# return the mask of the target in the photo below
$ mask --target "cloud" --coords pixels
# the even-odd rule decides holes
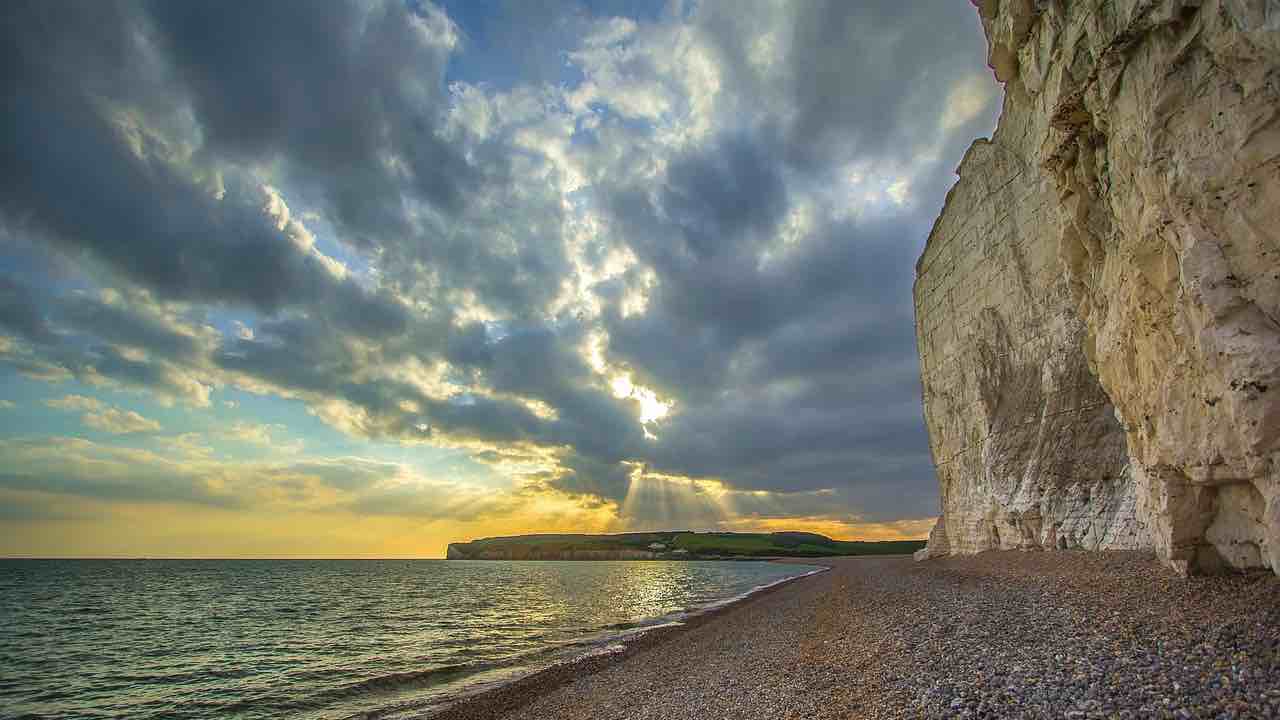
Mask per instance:
[[[8,325],[16,334],[0,346],[0,358],[28,375],[51,380],[74,378],[91,385],[120,385],[157,391],[164,403],[177,399],[194,406],[208,406],[209,379],[200,369],[219,336],[213,329],[194,321],[181,307],[156,301],[145,289],[129,288],[123,293],[110,287],[91,294],[82,291],[63,293],[47,287],[24,283],[0,272],[0,291],[20,300],[15,305],[30,308],[24,312],[30,321]]]
[[[102,431],[117,434],[160,431],[161,427],[159,423],[144,417],[134,411],[125,411],[115,408],[109,408],[100,413],[88,413],[82,416],[82,420],[86,425]]]
[[[51,399],[45,401],[45,405],[55,409],[73,411],[98,411],[104,409],[105,405],[95,398],[78,395],[68,395],[61,398]]]
[[[150,3],[146,12],[156,31],[161,49],[189,94],[211,150],[239,159],[277,156],[313,182],[354,243],[375,243],[387,231],[406,231],[412,226],[401,201],[406,183],[416,196],[451,213],[460,209],[481,178],[456,146],[434,131],[447,98],[442,82],[445,65],[458,40],[453,24],[429,3],[417,6],[396,2],[314,4],[285,1],[265,9]],[[233,44],[222,41],[230,36],[240,39]]]
[[[137,282],[163,299],[231,304],[270,313],[304,304],[344,329],[376,336],[403,326],[403,308],[391,298],[364,290],[314,247],[310,232],[289,210],[278,193],[244,167],[205,162],[192,148],[200,131],[218,133],[207,117],[198,129],[182,121],[183,97],[169,92],[174,68],[157,63],[143,26],[155,23],[163,36],[163,22],[132,5],[105,3],[81,13],[62,13],[44,2],[17,5],[6,26],[16,32],[4,45],[5,84],[25,97],[23,112],[7,113],[0,125],[10,163],[21,182],[0,183],[0,208],[21,233],[37,236],[65,253],[83,253],[93,266],[115,278]],[[128,250],[121,253],[121,238],[127,238]],[[27,330],[39,333],[28,319]]]
[[[216,473],[201,475],[186,463],[161,456],[143,449],[104,445],[80,438],[51,437],[0,440],[0,456],[4,461],[4,471],[0,475],[0,489],[72,496],[112,501],[187,502],[222,507],[241,507],[247,499],[229,493]]]
[[[40,524],[70,520],[85,519],[88,515],[70,509],[58,498],[37,493],[0,490],[0,524],[17,524],[20,530],[29,530]]]
[[[221,433],[224,437],[241,442],[272,449],[278,452],[287,453],[296,453],[301,451],[306,443],[302,439],[283,441],[278,438],[279,434],[287,431],[286,426],[279,424],[270,424],[236,421],[231,426]]]
[[[68,395],[61,398],[46,400],[45,404],[53,409],[72,411],[82,411],[81,422],[88,427],[113,434],[124,434],[160,431],[161,427],[159,423],[131,410],[124,410],[105,404],[94,398],[78,395]]]
[[[215,450],[207,444],[203,435],[196,432],[187,432],[174,435],[153,437],[153,443],[161,452],[174,455],[183,460],[208,460],[213,458]]]
[[[25,337],[46,341],[52,338],[52,331],[48,326],[35,296],[29,288],[4,276],[0,276],[0,316],[0,327]]]
[[[282,430],[284,426],[241,422],[235,422],[224,434],[228,437],[245,442],[262,445],[270,445],[272,441],[271,436],[272,430]]]
[[[723,478],[735,487],[773,491],[832,490],[837,504],[873,518],[924,517],[935,509],[932,467],[920,419],[910,291],[913,261],[927,230],[967,140],[993,122],[995,94],[980,59],[963,40],[932,45],[923,27],[975,22],[971,9],[939,3],[906,9],[894,3],[810,4],[739,11],[737,6],[705,4],[666,43],[624,38],[628,53],[711,56],[717,61],[707,77],[684,79],[686,91],[701,82],[713,88],[714,107],[673,104],[674,124],[703,134],[666,133],[661,121],[649,137],[629,137],[633,151],[621,153],[594,189],[611,239],[634,252],[635,268],[598,289],[609,359],[679,408],[655,430],[657,439],[636,456],[658,472],[675,476]],[[644,312],[628,312],[623,301],[646,270],[655,278],[644,287]],[[636,86],[661,60],[628,63],[626,81]],[[629,161],[644,157],[650,170],[632,171]],[[878,195],[865,192],[867,183],[880,183]]]
[[[0,399],[0,410],[11,410],[17,408],[17,404],[12,401]]]
[[[143,449],[105,445],[78,438],[46,437],[0,440],[0,460],[6,469],[0,473],[0,491],[84,499],[122,503],[174,503],[228,510],[273,508],[278,511],[408,517],[428,522],[439,520],[469,521],[528,513],[530,506],[573,508],[574,503],[554,491],[537,487],[498,491],[445,480],[429,479],[405,465],[354,456],[332,457],[303,457],[288,461],[220,461],[202,452],[191,453],[191,438],[171,439],[165,446],[180,451],[177,458]],[[69,399],[67,406],[87,405],[79,399]]]
[[[625,19],[574,3],[514,3],[484,31],[427,3],[378,0],[257,6],[104,1],[68,13],[46,2],[18,2],[0,33],[0,78],[23,103],[0,119],[0,149],[12,170],[0,180],[0,362],[31,379],[147,390],[159,401],[209,409],[214,390],[236,388],[272,401],[300,401],[317,418],[352,437],[458,450],[506,475],[510,486],[498,502],[463,484],[431,482],[358,462],[350,472],[292,457],[271,467],[238,465],[172,427],[156,459],[79,446],[80,465],[45,468],[50,485],[93,494],[236,506],[304,501],[374,515],[497,517],[530,492],[561,518],[612,512],[619,528],[668,523],[766,523],[789,517],[850,528],[926,517],[937,502],[920,410],[910,291],[913,263],[969,138],[991,128],[997,100],[973,9],[953,2],[703,3]],[[84,396],[59,399],[89,427],[115,433],[157,433],[159,423]],[[242,421],[209,435],[302,455],[300,442],[279,443],[288,429]],[[95,480],[81,470],[134,463],[153,469],[155,477]],[[151,487],[162,472],[178,472],[180,490]],[[939,26],[972,29],[938,36]]]

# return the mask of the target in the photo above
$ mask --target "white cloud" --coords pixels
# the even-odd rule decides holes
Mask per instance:
[[[214,453],[214,449],[207,445],[204,438],[200,433],[191,432],[170,436],[157,437],[153,440],[163,449],[186,459],[211,459]]]
[[[906,178],[896,180],[886,188],[885,193],[892,201],[898,205],[903,205],[907,200],[910,188],[910,183]]]
[[[135,411],[123,410],[116,408],[108,408],[99,413],[87,413],[82,416],[82,421],[88,426],[106,432],[117,434],[123,434],[160,431],[161,427],[160,423],[145,417]]]
[[[222,433],[224,437],[245,443],[271,448],[276,451],[286,453],[296,453],[301,451],[305,445],[302,439],[280,440],[277,436],[287,429],[283,424],[269,424],[238,421]]]
[[[94,398],[78,395],[67,395],[61,398],[45,400],[45,403],[48,407],[61,410],[97,411],[103,408],[103,403]]]
[[[940,119],[943,130],[953,130],[960,127],[974,119],[989,106],[996,90],[989,75],[982,74],[968,76],[955,84],[949,94]]]
[[[145,417],[135,411],[122,409],[106,404],[95,398],[79,395],[67,395],[61,398],[45,400],[45,404],[52,409],[82,412],[81,421],[87,427],[114,434],[124,434],[159,431],[161,427],[160,423]]]

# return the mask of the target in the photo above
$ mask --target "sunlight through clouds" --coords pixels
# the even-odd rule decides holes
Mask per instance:
[[[987,69],[977,17],[965,3],[825,2],[578,3],[471,5],[340,0],[307,6],[123,2],[60,11],[55,2],[16,6],[0,34],[0,71],[21,106],[1,119],[0,147],[22,181],[0,187],[0,382],[6,419],[0,431],[0,494],[18,499],[24,549],[55,542],[72,526],[91,544],[129,523],[138,537],[113,544],[120,552],[174,539],[152,521],[234,552],[258,532],[262,547],[327,551],[439,554],[451,538],[545,530],[825,527],[838,536],[910,534],[938,502],[921,416],[911,313],[912,264],[969,141],[991,128],[999,92]],[[277,510],[297,520],[295,534],[268,521]],[[75,507],[53,525],[50,506]]]
[[[611,382],[611,387],[616,398],[629,398],[636,401],[640,411],[639,420],[643,425],[665,418],[672,407],[673,403],[660,401],[653,390],[633,384],[630,375],[617,375]]]

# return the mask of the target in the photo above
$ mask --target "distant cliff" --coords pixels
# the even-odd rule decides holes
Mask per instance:
[[[923,541],[868,542],[835,540],[815,533],[785,532],[763,534],[749,533],[698,533],[686,531],[597,535],[573,534],[547,534],[489,538],[463,543],[450,543],[446,554],[447,559],[488,560],[555,560],[746,559],[760,557],[817,557],[876,554],[908,554],[923,547]]]
[[[998,548],[1153,548],[1171,566],[1183,572],[1269,567],[1280,571],[1280,114],[1280,5],[1273,0],[976,0],[988,39],[990,64],[1005,87],[1004,111],[994,137],[973,144],[916,268],[915,302],[926,420],[942,493],[942,517],[921,557]]]
[[[471,543],[452,543],[448,546],[447,559],[492,560],[644,560],[657,559],[660,555],[653,551],[630,549],[580,549],[550,548],[522,545],[511,545],[493,548],[474,549],[467,547]]]

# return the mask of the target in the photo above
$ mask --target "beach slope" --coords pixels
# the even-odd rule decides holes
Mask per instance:
[[[618,654],[555,669],[449,709],[442,718],[579,719],[915,718],[919,717],[1134,718],[1280,718],[1280,580],[1270,574],[1179,579],[1145,553],[991,552],[921,564],[902,558],[823,559],[832,570],[777,587],[681,629],[653,633]]]

